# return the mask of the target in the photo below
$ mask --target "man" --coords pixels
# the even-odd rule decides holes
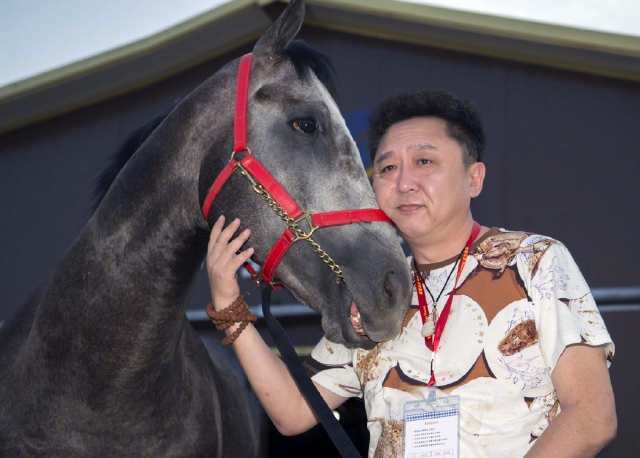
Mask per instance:
[[[369,350],[351,350],[322,338],[311,356],[326,367],[312,377],[329,406],[335,408],[351,396],[364,396],[371,436],[369,457],[402,456],[404,448],[425,443],[404,444],[408,402],[448,403],[458,398],[459,433],[452,433],[462,457],[547,457],[594,456],[616,433],[615,405],[606,362],[613,356],[613,345],[589,289],[565,246],[549,237],[480,226],[472,218],[469,202],[480,194],[486,172],[482,159],[484,136],[480,120],[472,107],[445,93],[423,92],[389,99],[379,106],[372,123],[373,185],[380,207],[389,215],[411,250],[415,292],[400,335]],[[256,393],[277,428],[284,434],[297,434],[313,426],[316,421],[281,361],[270,352],[253,327],[248,325],[233,345]],[[248,230],[232,238],[240,223],[235,221],[223,230],[223,219],[213,226],[208,261],[214,306],[220,311],[240,295],[233,274],[250,252],[235,253],[249,237]],[[445,437],[444,422],[435,421],[436,434]]]

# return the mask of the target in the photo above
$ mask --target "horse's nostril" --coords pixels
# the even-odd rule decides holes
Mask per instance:
[[[386,273],[384,281],[384,292],[386,297],[389,301],[389,305],[393,305],[396,298],[398,297],[400,289],[402,288],[402,284],[399,277],[395,271],[390,271]]]

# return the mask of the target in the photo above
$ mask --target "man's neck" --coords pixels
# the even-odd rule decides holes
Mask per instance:
[[[456,256],[461,252],[469,238],[474,222],[470,212],[461,221],[453,222],[446,227],[442,227],[437,231],[419,240],[406,240],[415,259],[418,264],[431,264],[444,261],[452,258]]]

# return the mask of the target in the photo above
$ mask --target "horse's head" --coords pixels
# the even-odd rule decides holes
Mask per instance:
[[[330,92],[331,85],[325,76],[332,71],[326,58],[303,44],[292,41],[304,21],[303,1],[293,1],[255,45],[248,96],[248,145],[252,153],[271,173],[303,209],[313,213],[349,209],[376,208],[377,204],[356,146]],[[277,277],[303,302],[321,312],[323,329],[329,339],[353,346],[389,339],[398,333],[409,300],[410,283],[408,270],[397,234],[388,221],[345,225],[320,229],[312,237],[342,269],[344,281],[338,282],[336,276],[307,241],[303,240],[293,245],[277,268]],[[285,225],[263,198],[253,191],[247,179],[237,172],[226,184],[216,199],[209,217],[209,224],[223,212],[228,218],[238,216],[252,231],[251,246],[255,247],[255,261],[262,263],[273,244],[283,233]],[[215,151],[202,162],[200,190],[202,201],[212,180],[212,169],[219,170],[220,153],[228,161],[232,136],[227,126],[226,151]],[[235,80],[229,77],[226,86],[216,103],[232,114],[234,105]],[[350,317],[353,312],[352,302],[356,304],[364,330],[371,340],[355,332]],[[239,64],[232,62],[221,72],[235,76]]]

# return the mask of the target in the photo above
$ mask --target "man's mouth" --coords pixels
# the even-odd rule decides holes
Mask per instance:
[[[405,213],[410,213],[418,210],[424,207],[423,205],[417,204],[404,204],[396,207],[400,212]]]
[[[366,334],[362,325],[360,312],[357,307],[354,301],[353,303],[352,301],[350,311],[350,318],[352,326],[354,330],[358,335],[365,336]]]

